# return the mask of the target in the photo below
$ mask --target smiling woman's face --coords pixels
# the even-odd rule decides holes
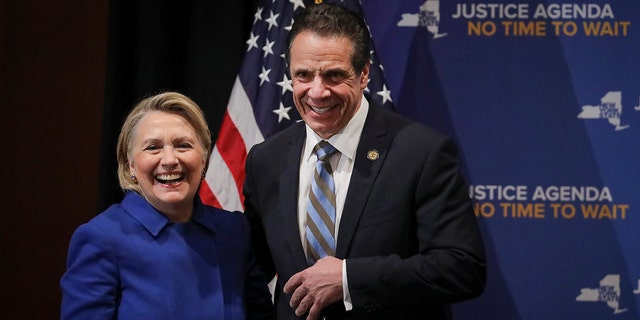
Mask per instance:
[[[147,113],[139,122],[134,133],[130,166],[131,172],[135,175],[141,189],[142,196],[157,209],[167,215],[174,221],[185,221],[189,219],[193,206],[193,201],[201,181],[205,166],[204,151],[192,126],[182,117],[176,114],[159,111]]]
[[[296,107],[305,123],[323,139],[327,139],[344,128],[359,108],[363,92],[368,82],[369,64],[366,65],[361,73],[356,74],[351,61],[353,50],[353,45],[347,37],[324,37],[309,31],[303,31],[296,36],[292,43],[290,51],[290,72],[292,77],[293,97]]]

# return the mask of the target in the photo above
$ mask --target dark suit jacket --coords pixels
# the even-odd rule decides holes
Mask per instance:
[[[339,229],[336,258],[347,259],[347,277],[354,310],[345,314],[341,301],[327,308],[327,318],[346,319],[449,319],[448,304],[478,296],[485,287],[485,261],[483,244],[466,185],[460,174],[456,147],[451,140],[433,130],[388,111],[371,106],[361,136]],[[290,297],[282,292],[283,285],[291,276],[307,267],[299,233],[297,213],[299,167],[305,136],[304,123],[300,122],[256,146],[248,154],[244,189],[246,212],[252,226],[252,240],[262,267],[269,273],[277,272],[276,305],[278,319],[297,319],[288,304]],[[378,150],[379,158],[371,161],[367,156],[369,150]]]

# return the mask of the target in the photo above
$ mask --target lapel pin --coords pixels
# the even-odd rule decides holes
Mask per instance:
[[[367,159],[371,161],[374,161],[378,159],[380,155],[379,156],[379,152],[375,149],[372,149],[367,152]]]

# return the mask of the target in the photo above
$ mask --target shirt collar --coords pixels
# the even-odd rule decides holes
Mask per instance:
[[[344,156],[352,160],[354,159],[355,154],[369,109],[369,104],[365,97],[362,95],[360,107],[344,128],[327,140],[334,147]],[[314,146],[323,139],[319,136],[306,124],[306,139],[304,159],[308,159],[312,154]]]
[[[126,212],[143,225],[145,229],[155,237],[168,225],[172,223],[167,217],[156,209],[137,192],[129,191],[122,202],[122,205]],[[214,217],[209,217],[204,210],[204,206],[197,195],[194,201],[194,207],[191,221],[195,221],[211,231],[215,231],[215,221]]]

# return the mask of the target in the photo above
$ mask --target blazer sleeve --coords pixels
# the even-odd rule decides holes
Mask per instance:
[[[269,281],[268,276],[261,268],[256,258],[254,249],[249,239],[247,254],[247,264],[245,288],[245,300],[247,315],[247,320],[264,320],[273,319],[274,307],[271,298],[272,297],[267,284]],[[248,239],[250,236],[250,228],[247,220],[243,218],[244,226],[244,231]]]
[[[116,311],[116,305],[118,281],[118,275],[115,256],[111,247],[108,242],[92,224],[86,224],[79,227],[74,234],[70,242],[67,263],[67,270],[61,279],[60,283],[62,291],[61,319],[113,319]]]
[[[245,166],[246,176],[243,187],[243,194],[245,198],[244,203],[245,206],[244,213],[249,222],[251,238],[251,249],[255,257],[256,269],[263,273],[263,278],[272,279],[276,274],[273,258],[269,247],[262,220],[259,214],[259,201],[256,189],[260,186],[256,186],[257,181],[254,175],[261,170],[258,170],[253,167],[261,165],[258,161],[254,161],[256,150],[261,146],[257,145],[250,150],[246,159]]]
[[[409,147],[405,154],[388,161],[394,165],[379,175],[399,175],[402,170],[408,172],[403,178],[412,181],[400,186],[391,186],[378,182],[373,187],[376,195],[387,195],[379,197],[371,196],[367,208],[382,208],[375,198],[392,198],[393,206],[386,205],[389,209],[380,215],[408,217],[402,228],[387,230],[387,226],[371,228],[369,237],[407,238],[402,253],[389,253],[351,258],[346,259],[348,284],[354,308],[384,307],[399,308],[421,308],[426,306],[447,304],[475,297],[483,291],[486,277],[484,248],[479,228],[468,193],[468,188],[460,173],[457,150],[452,140],[443,136],[438,136],[421,149],[428,149],[424,157],[420,156],[415,145]],[[400,170],[397,165],[404,162],[405,166]],[[417,161],[423,161],[418,164],[409,164]],[[402,232],[409,235],[397,235]],[[352,248],[356,254],[357,248]]]

